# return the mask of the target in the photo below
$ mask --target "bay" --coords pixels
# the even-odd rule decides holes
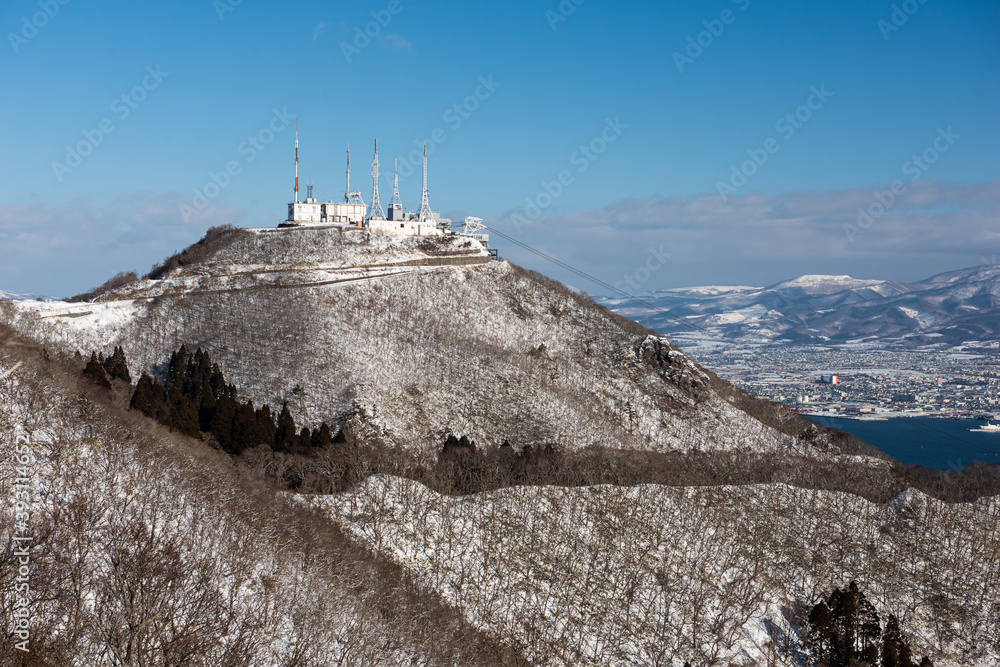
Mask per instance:
[[[920,465],[930,468],[960,470],[975,460],[990,464],[1000,464],[1000,433],[986,433],[969,431],[986,423],[980,420],[966,419],[946,419],[927,417],[905,417],[882,420],[861,420],[821,416],[809,416],[817,423],[844,431],[864,440],[904,463]]]

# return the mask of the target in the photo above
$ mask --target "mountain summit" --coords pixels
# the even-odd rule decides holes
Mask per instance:
[[[477,241],[457,236],[425,237],[386,236],[348,227],[215,231],[200,243],[168,259],[145,278],[96,290],[88,303],[18,303],[17,327],[72,351],[106,353],[121,345],[135,376],[160,373],[170,354],[182,345],[207,350],[245,397],[278,410],[285,403],[303,423],[333,422],[347,414],[361,415],[392,442],[425,453],[437,448],[443,433],[457,433],[489,446],[558,444],[570,451],[593,446],[654,451],[743,448],[766,450],[794,445],[794,441],[735,408],[712,387],[713,379],[665,338],[611,312],[554,281],[491,257]]]

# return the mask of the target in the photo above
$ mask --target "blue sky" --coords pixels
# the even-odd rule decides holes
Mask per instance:
[[[344,148],[352,146],[352,183],[369,199],[372,140],[379,138],[383,199],[389,199],[392,157],[405,157],[430,139],[430,204],[453,217],[476,214],[506,233],[614,284],[633,274],[654,249],[670,258],[640,286],[643,290],[706,283],[768,283],[806,273],[837,273],[908,280],[989,260],[1000,254],[1000,124],[1000,5],[986,1],[708,2],[539,2],[471,3],[401,0],[348,3],[206,0],[154,3],[7,0],[0,8],[0,142],[0,289],[58,295],[80,292],[122,269],[145,271],[157,260],[197,240],[210,224],[275,225],[291,196],[294,125],[283,119],[299,118],[302,186],[313,180],[318,198],[340,198],[344,189]],[[497,238],[502,255],[597,294],[603,291]],[[212,174],[226,185],[195,214],[181,208],[212,183]],[[418,173],[401,178],[404,205],[419,205]],[[859,208],[879,214],[859,228]],[[934,163],[915,166],[911,158],[926,153]],[[82,143],[85,157],[67,154]],[[230,162],[238,174],[220,177]],[[367,27],[370,44],[356,36]]]

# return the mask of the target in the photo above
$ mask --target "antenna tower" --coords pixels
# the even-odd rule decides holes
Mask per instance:
[[[348,144],[347,151],[347,160],[346,179],[345,202],[350,203],[351,190],[350,185],[350,149]]]
[[[402,208],[398,185],[398,157],[394,161],[394,180],[393,195],[391,204],[391,208],[401,211],[403,207]]]
[[[426,143],[424,143],[423,152],[423,161],[422,192],[420,208],[418,216],[419,221],[423,222],[427,220],[432,220],[434,216],[429,206],[427,184],[427,168]]]
[[[368,214],[367,219],[378,218],[383,218],[385,217],[379,201],[378,183],[379,175],[379,167],[377,149],[377,137],[375,140],[375,151],[372,166],[373,190],[371,204],[368,209]]]

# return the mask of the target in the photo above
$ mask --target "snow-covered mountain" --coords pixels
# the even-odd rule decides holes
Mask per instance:
[[[0,300],[13,300],[17,301],[37,298],[35,294],[26,294],[9,291],[7,291],[0,289]]]
[[[308,424],[334,423],[347,413],[362,414],[388,438],[417,452],[435,450],[446,432],[464,435],[489,446],[557,444],[570,450],[591,447],[663,450],[748,448],[766,450],[792,446],[796,442],[735,408],[710,387],[711,377],[664,338],[614,314],[557,283],[504,262],[494,262],[476,241],[454,237],[440,240],[384,236],[334,229],[236,231],[201,256],[155,279],[140,280],[101,292],[97,301],[81,303],[16,303],[14,325],[21,331],[71,352],[108,354],[120,344],[136,377],[143,371],[160,372],[172,352],[183,344],[208,350],[245,396],[278,410],[286,401],[296,418]]]
[[[10,580],[0,588],[0,606],[10,615],[28,605],[37,664],[80,665],[557,665],[806,664],[809,608],[833,589],[857,580],[879,615],[899,618],[902,638],[940,667],[995,665],[1000,657],[1000,506],[996,471],[980,468],[939,476],[907,469],[839,433],[811,426],[786,408],[752,399],[696,365],[668,339],[541,275],[495,260],[474,239],[390,237],[330,229],[216,231],[141,279],[118,276],[76,302],[0,301],[0,496],[32,499],[27,522],[14,502],[0,504],[0,539],[32,533],[30,602],[21,603]],[[105,390],[81,377],[88,355],[122,346],[132,374],[166,375],[168,358],[180,345],[207,350],[225,378],[220,391],[293,413],[296,424],[344,426],[320,451],[277,451],[258,440],[230,458],[207,431],[185,437],[126,407],[134,389],[120,376]],[[805,277],[769,288],[699,288],[662,294],[728,300],[739,307],[704,317],[763,319],[785,301],[882,297],[898,287],[841,277]],[[960,290],[969,280],[938,278],[938,289]],[[0,641],[3,665],[17,637],[8,632]]]
[[[744,342],[837,343],[871,338],[903,345],[956,344],[970,340],[988,340],[1000,338],[1000,266],[980,266],[941,274],[916,283],[904,283],[887,280],[860,280],[847,276],[807,275],[765,287],[735,286],[714,286],[670,289],[637,295],[634,299],[615,297],[599,299],[603,304],[654,329],[672,334],[700,329],[720,338]]]

